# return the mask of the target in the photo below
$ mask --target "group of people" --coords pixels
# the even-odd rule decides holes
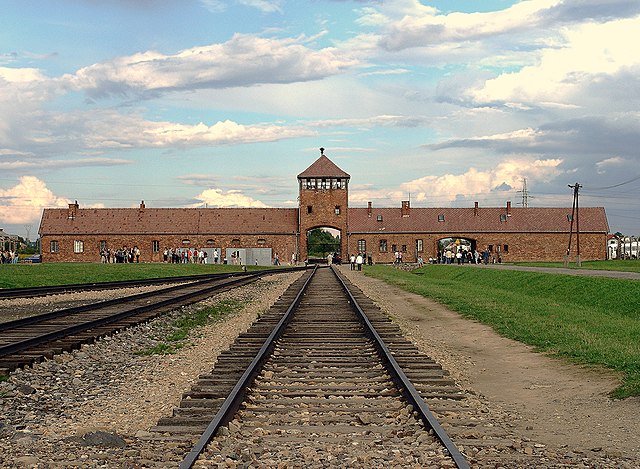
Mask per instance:
[[[168,263],[197,264],[205,264],[209,263],[209,258],[208,254],[205,250],[196,248],[179,248],[165,248],[163,252],[163,262]],[[218,250],[214,250],[212,258],[214,264],[218,264],[220,260]]]
[[[124,247],[113,250],[111,249],[105,249],[101,250],[100,254],[102,263],[139,263],[141,254],[140,249],[136,246],[131,247],[123,246]]]
[[[5,264],[17,264],[19,261],[19,255],[17,252],[10,250],[4,250],[0,252],[0,263]]]
[[[454,251],[448,249],[444,251],[439,251],[436,259],[430,259],[433,263],[444,264],[463,264],[467,263],[472,264],[478,264],[501,263],[502,260],[500,256],[494,257],[492,255],[488,248],[480,252],[476,250],[458,248],[455,253]]]
[[[373,265],[373,261],[371,256],[364,253],[360,253],[356,254],[351,254],[350,259],[350,269],[355,270],[362,271],[362,266],[366,263],[369,265]]]

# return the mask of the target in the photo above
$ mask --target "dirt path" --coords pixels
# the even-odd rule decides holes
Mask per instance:
[[[607,394],[619,384],[619,377],[610,372],[589,370],[534,352],[528,346],[499,336],[489,327],[462,317],[434,301],[390,286],[381,281],[348,270],[348,266],[341,270],[384,309],[388,311],[413,340],[430,355],[437,360],[464,386],[484,396],[494,405],[513,413],[514,429],[524,437],[558,448],[567,448],[573,451],[596,452],[605,451],[609,454],[637,458],[640,464],[640,398],[632,398],[620,401],[609,399]]]

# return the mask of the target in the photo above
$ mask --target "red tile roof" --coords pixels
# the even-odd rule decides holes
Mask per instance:
[[[305,170],[297,176],[298,178],[315,177],[333,177],[350,178],[350,175],[341,169],[324,155],[322,155],[312,164]]]
[[[69,209],[45,209],[41,220],[40,235],[66,234],[152,234],[291,234],[297,232],[298,220],[298,210],[283,208],[151,208],[102,208],[98,209],[76,209],[73,219],[69,218]]]
[[[567,216],[571,214],[571,208],[511,208],[511,215],[501,221],[501,215],[507,215],[507,208],[477,208],[477,215],[474,215],[475,208],[411,208],[408,217],[402,217],[400,206],[396,208],[373,208],[369,217],[367,208],[349,208],[349,230],[353,233],[376,233],[383,231],[390,233],[410,232],[435,233],[480,232],[521,232],[525,233],[568,232],[570,228],[570,222]],[[600,207],[579,208],[580,232],[608,232],[609,228],[604,208]],[[444,221],[437,221],[440,215],[444,215]],[[382,222],[377,221],[378,214],[382,216]],[[572,229],[576,229],[576,223]]]

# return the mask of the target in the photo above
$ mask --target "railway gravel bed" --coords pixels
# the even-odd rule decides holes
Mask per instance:
[[[198,375],[210,371],[217,355],[223,351],[263,312],[271,306],[299,273],[288,273],[266,277],[244,287],[217,295],[208,300],[181,310],[196,308],[230,298],[246,303],[242,311],[223,321],[203,328],[190,339],[193,344],[172,355],[140,356],[136,352],[154,345],[173,319],[181,315],[181,311],[177,311],[85,346],[71,353],[64,353],[42,363],[12,373],[8,381],[0,382],[0,467],[106,467],[110,468],[145,467],[175,467],[175,457],[179,458],[190,449],[189,443],[150,441],[148,429],[178,403],[183,392],[194,382]]]

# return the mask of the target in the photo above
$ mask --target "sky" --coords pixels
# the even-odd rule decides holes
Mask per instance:
[[[460,207],[487,206],[572,207],[573,191],[568,185],[581,184],[579,206],[605,206],[611,232],[640,235],[640,3],[636,0],[441,0],[433,1],[401,0],[228,0],[0,0],[0,229],[35,240],[43,208],[64,207],[76,200],[81,207],[137,207],[143,199],[147,207],[297,207],[297,176],[320,156],[320,146],[331,160],[350,175],[350,206],[399,207],[402,200],[410,200],[412,207]]]

